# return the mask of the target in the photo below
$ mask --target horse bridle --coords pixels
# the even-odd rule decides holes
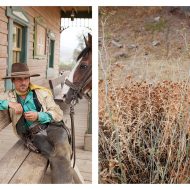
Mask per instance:
[[[65,80],[65,84],[71,88],[73,90],[72,101],[75,101],[76,103],[78,102],[78,98],[82,98],[82,96],[83,96],[89,100],[90,102],[91,98],[88,94],[84,93],[84,89],[89,83],[92,79],[92,67],[91,65],[87,68],[87,72],[84,76],[81,82],[79,83],[81,84],[75,84],[70,81],[67,79]]]
[[[73,158],[73,169],[75,166],[76,159],[75,142],[75,135],[74,118],[74,107],[77,102],[78,104],[78,98],[82,98],[82,96],[83,96],[88,99],[89,102],[91,102],[91,98],[88,94],[84,93],[84,89],[92,79],[92,66],[90,65],[87,69],[87,73],[83,78],[80,84],[78,85],[77,85],[73,83],[67,79],[65,80],[65,84],[70,87],[73,91],[72,98],[70,105],[70,113],[71,125],[72,143],[72,153],[71,158]]]

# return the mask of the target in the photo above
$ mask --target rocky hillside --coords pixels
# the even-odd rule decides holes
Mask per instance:
[[[187,73],[189,69],[189,61],[190,55],[189,51],[190,45],[190,19],[187,11],[181,10],[181,8],[171,7],[101,7],[99,11],[99,31],[100,69],[102,64],[107,68],[110,64],[119,66],[126,70],[125,74],[135,75],[137,78],[142,77],[138,70],[144,70],[148,66],[147,72],[154,73],[162,68],[161,72],[165,72],[171,70],[175,72],[179,72],[179,70]]]
[[[162,7],[129,7],[131,8],[123,7],[116,8],[104,8],[100,9],[100,20],[105,23],[104,30],[106,31],[105,36],[106,40],[111,41],[109,42],[115,41],[122,45],[121,49],[122,48],[125,50],[128,57],[133,56],[137,48],[138,49],[137,54],[139,56],[147,55],[157,59],[164,58],[177,58],[181,56],[188,58],[190,54],[186,51],[190,48],[189,46],[190,38],[190,18],[185,14],[181,11],[177,9],[166,8]],[[116,47],[118,47],[112,43],[109,46],[112,53],[117,51]],[[99,34],[102,38],[102,25],[100,21],[100,32]],[[107,21],[104,20],[107,18]]]

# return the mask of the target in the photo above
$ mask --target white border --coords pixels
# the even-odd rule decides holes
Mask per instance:
[[[28,0],[0,0],[0,5],[7,6],[190,6],[190,0],[145,0],[115,0],[117,1],[109,0],[53,0]]]
[[[0,5],[9,6],[91,6],[92,4],[93,3],[89,0],[77,0],[79,1],[75,0],[14,0],[16,1],[12,0],[0,0]]]
[[[0,6],[92,6],[92,14],[93,24],[92,28],[93,40],[93,69],[92,74],[93,84],[92,95],[93,93],[92,112],[92,134],[93,132],[92,141],[92,181],[93,185],[89,184],[81,185],[59,185],[53,186],[53,188],[64,189],[70,188],[79,190],[80,186],[83,189],[93,189],[102,188],[114,190],[119,187],[119,189],[143,189],[150,190],[159,188],[166,189],[170,188],[174,190],[179,189],[189,189],[189,185],[141,185],[143,184],[135,185],[126,184],[118,185],[101,185],[103,184],[98,185],[98,127],[98,69],[98,7],[101,6],[190,6],[190,0],[177,0],[179,1],[163,0],[156,1],[152,0],[138,0],[140,1],[135,0],[131,1],[132,0],[119,0],[115,1],[111,0],[50,0],[19,0],[0,0]],[[19,186],[19,188],[29,189],[31,188],[33,190],[34,186],[33,185],[27,186]],[[42,185],[41,187],[46,189],[52,189],[52,185]],[[2,189],[7,187],[7,185],[0,185]],[[39,185],[35,185],[35,187],[39,187]]]
[[[92,12],[93,26],[92,31],[93,29],[93,53],[92,76],[92,93],[93,97],[92,106],[92,134],[93,138],[92,145],[93,149],[92,154],[92,183],[94,184],[98,183],[98,130],[99,126],[98,121],[98,39],[98,6],[93,6]]]

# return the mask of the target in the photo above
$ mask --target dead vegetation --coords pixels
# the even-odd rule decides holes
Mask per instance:
[[[188,66],[183,64],[188,56],[187,52],[179,54],[178,67],[175,67],[176,62],[169,60],[167,55],[167,60],[154,62],[154,61],[141,58],[136,49],[130,56],[135,59],[126,58],[121,62],[117,61],[112,57],[113,48],[109,47],[110,36],[115,36],[110,32],[107,39],[107,29],[105,23],[101,29],[103,39],[99,54],[99,66],[102,71],[102,77],[99,83],[99,183],[190,183],[190,161],[189,157],[190,151],[190,89],[189,74],[187,70]],[[142,12],[133,10],[134,17],[147,18]],[[151,12],[161,13],[164,10],[157,8],[148,11],[148,17],[152,16]],[[159,51],[160,46],[157,50],[158,55],[154,52],[153,58],[157,57],[164,58],[162,51]],[[179,45],[189,47],[189,41],[179,43],[179,39],[173,40]],[[175,48],[170,47],[169,52],[175,53]],[[118,9],[113,9],[111,13],[118,12]],[[131,9],[128,13],[132,14]],[[115,20],[117,15],[114,15]],[[188,34],[185,39],[188,39]],[[144,47],[147,46],[142,43]]]
[[[101,183],[189,183],[190,165],[189,157],[190,149],[190,123],[189,119],[190,103],[190,84],[185,82],[176,83],[164,81],[154,86],[150,85],[145,82],[137,83],[132,80],[128,80],[125,87],[116,89],[109,90],[107,100],[107,105],[101,103],[99,109],[99,116],[100,120],[99,127],[99,153],[100,179]],[[99,97],[104,97],[105,91],[103,90],[105,85],[103,81],[99,85],[100,88]]]

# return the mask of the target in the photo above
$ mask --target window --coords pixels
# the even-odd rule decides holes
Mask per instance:
[[[29,46],[29,28],[30,22],[27,14],[23,11],[21,7],[13,6],[11,6],[6,8],[6,15],[8,19],[8,26],[7,24],[8,30],[8,55],[7,59],[8,63],[7,70],[7,74],[9,75],[11,74],[11,70],[12,64],[18,62],[27,63],[28,58]],[[12,88],[12,83],[10,79],[6,79],[8,80],[5,80],[5,89],[8,90]]]
[[[54,66],[54,47],[55,41],[54,40],[50,40],[49,51],[49,68],[53,68]]]
[[[43,26],[37,25],[37,30],[36,28],[37,32],[37,45],[36,47],[37,55],[41,55],[39,56],[45,55],[46,51],[45,53],[46,38],[46,32],[45,28],[41,27]]]
[[[46,30],[45,26],[40,22],[42,22],[42,18],[37,18],[35,21],[35,39],[34,54],[34,58],[45,58],[46,54]]]
[[[19,25],[14,23],[13,26],[13,47],[12,45],[13,49],[13,63],[20,62],[21,57],[22,45],[22,38],[23,30],[22,26]]]

